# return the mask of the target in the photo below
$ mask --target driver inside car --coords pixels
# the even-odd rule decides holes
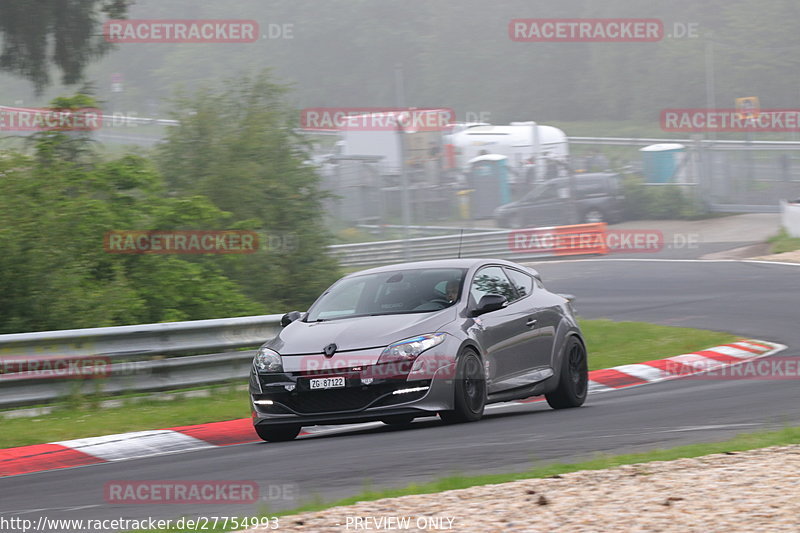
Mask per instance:
[[[460,281],[455,279],[447,282],[446,289],[446,294],[448,303],[452,303],[456,301],[458,297]]]

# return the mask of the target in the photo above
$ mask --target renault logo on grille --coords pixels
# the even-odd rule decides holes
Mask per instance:
[[[326,358],[331,358],[335,353],[337,349],[337,345],[333,343],[324,347],[323,352]]]

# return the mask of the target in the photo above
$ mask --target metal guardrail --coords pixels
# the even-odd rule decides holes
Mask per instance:
[[[670,143],[677,143],[689,145],[699,144],[705,148],[713,148],[717,150],[800,150],[800,141],[767,141],[721,140],[701,139],[703,140],[667,138],[631,138],[609,137],[568,137],[568,142],[572,144],[621,146],[646,146],[651,144]]]
[[[390,264],[404,261],[406,257],[405,247],[407,242],[409,259],[414,261],[478,257],[488,257],[515,260],[526,260],[552,257],[556,255],[553,251],[516,251],[510,244],[510,236],[519,230],[495,230],[442,236],[423,237],[404,240],[393,240],[329,246],[329,249],[343,267],[351,267]]]
[[[236,380],[244,383],[247,378],[255,350],[170,358],[161,360],[115,363],[103,368],[102,377],[80,379],[75,376],[54,377],[30,372],[0,375],[0,409],[38,405],[65,399],[74,393],[112,395],[134,392],[140,393],[162,391],[218,384]]]
[[[10,356],[61,356],[80,357],[100,354],[113,359],[135,359],[144,356],[236,349],[256,346],[275,335],[279,328],[280,315],[261,315],[246,317],[148,324],[0,335],[0,362]]]
[[[281,315],[261,315],[247,317],[28,333],[0,335],[0,367],[5,373],[0,373],[0,408],[6,408],[40,404],[65,398],[76,392],[88,393],[119,394],[129,392],[147,392],[223,383],[233,379],[245,379],[255,351],[236,349],[256,347],[277,334]],[[53,370],[60,362],[100,355],[102,373],[89,377]],[[162,355],[217,351],[228,350],[228,352],[152,359]]]
[[[497,228],[492,228],[488,227],[484,228],[480,227],[464,228],[452,226],[424,225],[411,225],[407,227],[410,231],[429,232],[439,232],[439,233],[447,231],[452,232],[468,231],[473,232],[481,232],[497,231]],[[402,230],[407,226],[391,224],[356,224],[358,228],[369,230],[376,230],[380,231],[390,229]]]

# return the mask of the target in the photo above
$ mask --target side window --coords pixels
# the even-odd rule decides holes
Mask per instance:
[[[541,197],[542,200],[551,200],[557,198],[557,187],[553,184],[547,184],[545,187]]]
[[[512,269],[506,269],[507,274],[514,286],[520,298],[530,295],[533,291],[534,281],[532,277],[522,272]]]
[[[484,268],[478,271],[473,279],[470,289],[470,295],[475,304],[478,304],[483,296],[489,294],[493,294],[505,296],[510,302],[516,299],[516,295],[513,287],[503,271],[501,267],[492,266]]]

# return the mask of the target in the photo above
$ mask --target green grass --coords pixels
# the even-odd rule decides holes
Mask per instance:
[[[768,242],[771,243],[770,253],[776,254],[777,253],[783,253],[800,249],[800,238],[793,238],[788,235],[784,229],[779,234],[768,239]]]
[[[616,322],[604,319],[580,320],[586,342],[589,356],[589,369],[593,370],[663,358],[696,351],[717,345],[733,342],[740,338],[731,334],[698,329],[658,325],[640,322]],[[576,305],[580,306],[579,298]]]
[[[306,512],[319,511],[339,506],[351,505],[360,502],[410,495],[427,494],[484,485],[496,484],[525,479],[545,478],[578,471],[607,469],[623,465],[697,457],[718,453],[727,453],[774,446],[800,443],[800,427],[787,427],[782,430],[744,433],[725,441],[709,443],[702,443],[625,455],[610,455],[598,454],[595,458],[585,461],[573,463],[557,463],[539,467],[524,472],[470,476],[448,476],[425,484],[413,484],[400,488],[380,490],[367,490],[357,495],[330,502],[314,501],[294,509],[271,513],[267,510],[262,512],[261,516],[283,516]],[[168,532],[178,531],[177,529],[161,530]],[[225,531],[229,530],[219,528],[214,531]],[[179,531],[192,531],[183,528]]]
[[[0,434],[0,449],[10,447],[133,431],[162,428],[244,418],[250,416],[246,393],[227,386],[214,388],[211,397],[175,399],[169,401],[150,399],[122,398],[128,405],[118,408],[97,408],[96,399],[77,397],[58,405],[53,413],[31,418],[6,419],[1,422],[3,430]],[[590,370],[668,357],[734,341],[736,337],[730,334],[687,328],[670,327],[637,322],[615,322],[607,320],[580,320],[588,346]]]
[[[56,406],[56,410],[50,414],[28,418],[0,419],[3,430],[0,434],[0,449],[17,446],[134,431],[164,428],[249,417],[249,411],[246,392],[227,386],[212,389],[211,397],[187,398],[167,400],[128,398],[124,407],[116,408],[98,408],[91,398],[75,399]]]

